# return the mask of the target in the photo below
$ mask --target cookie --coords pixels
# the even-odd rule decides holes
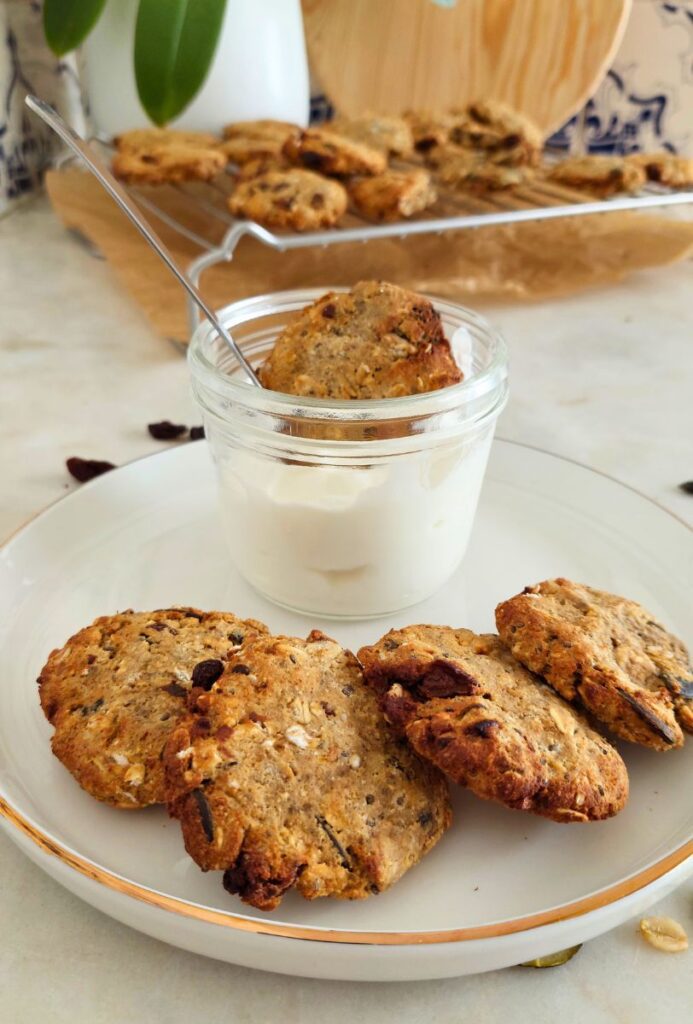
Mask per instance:
[[[646,179],[645,170],[633,162],[617,156],[590,155],[590,156],[568,158],[549,168],[546,174],[547,179],[556,183],[592,193],[597,196],[604,198],[620,192],[636,192],[642,187]]]
[[[113,143],[120,152],[134,152],[163,147],[191,147],[195,149],[204,149],[217,148],[220,142],[219,138],[209,133],[179,130],[164,128],[148,128],[132,130],[122,133],[114,138]]]
[[[191,145],[168,145],[144,149],[117,151],[112,160],[112,170],[117,178],[131,184],[149,184],[178,183],[191,180],[210,180],[223,171],[227,163],[227,158],[219,149],[195,147]]]
[[[336,133],[326,128],[314,128],[290,135],[283,147],[283,153],[292,163],[323,174],[342,176],[380,174],[387,168],[387,159],[384,152]]]
[[[272,390],[295,395],[339,399],[389,398],[435,390],[459,382],[462,375],[454,360],[439,316],[430,302],[422,296],[392,284],[378,281],[367,281],[356,284],[349,292],[328,293],[300,312],[281,334],[259,372],[262,385]]]
[[[625,804],[629,790],[626,769],[618,753],[552,689],[521,666],[495,635],[477,635],[466,629],[421,625],[391,631],[374,645],[360,649],[358,656],[370,684],[379,695],[387,717],[405,736],[416,752],[439,768],[454,781],[483,798],[562,822],[582,822],[613,817]]]
[[[534,176],[531,168],[524,166],[507,166],[491,162],[477,152],[462,147],[449,145],[434,147],[427,155],[427,160],[436,170],[436,178],[449,187],[475,193],[481,193],[511,189],[526,183]]]
[[[277,908],[285,892],[293,887],[306,899],[330,896],[346,899],[361,899],[389,888],[439,840],[451,821],[447,788],[441,774],[421,761],[388,727],[353,655],[316,630],[305,640],[287,637],[256,638],[230,659],[222,676],[209,692],[196,692],[191,715],[170,737],[165,755],[170,813],[180,820],[187,852],[203,870],[223,870],[225,889],[260,910]]]
[[[538,161],[543,144],[542,132],[531,120],[500,101],[490,100],[471,103],[462,111],[456,114],[457,119],[449,134],[449,142],[464,147],[484,151],[491,162],[500,162],[510,166],[535,165]]]
[[[236,173],[237,180],[242,181],[246,181],[260,176],[270,172],[285,171],[291,169],[292,166],[288,160],[281,155],[268,155],[254,158],[240,165]]]
[[[300,131],[298,127],[289,123],[270,119],[230,123],[223,128],[224,142],[220,145],[228,160],[240,165],[257,158],[279,156],[288,137]]]
[[[435,112],[424,110],[411,110],[404,113],[403,118],[411,130],[415,151],[425,154],[434,147],[444,144],[449,141],[450,132],[457,122],[456,118],[449,113]]]
[[[500,635],[516,657],[531,670],[539,673],[564,697],[585,707],[617,736],[661,751],[681,746],[683,738],[682,728],[693,733],[693,673],[685,646],[638,603],[560,578],[537,584],[498,606],[495,617]]]
[[[410,126],[404,118],[384,115],[367,114],[357,118],[339,118],[326,123],[325,127],[329,130],[392,156],[407,157],[413,153],[414,141]]]
[[[302,169],[292,168],[288,170],[270,171],[239,183],[229,199],[229,209],[234,216],[248,219],[269,227],[291,228],[297,231],[305,231],[334,226],[347,209],[347,192],[340,183]]]
[[[377,221],[394,221],[409,217],[431,206],[437,200],[437,195],[428,172],[422,169],[403,171],[389,169],[382,174],[353,180],[348,187],[349,194],[358,211],[366,218]]]
[[[666,152],[649,154],[641,153],[628,157],[628,161],[644,171],[648,180],[657,182],[671,188],[685,188],[693,186],[693,159]]]
[[[187,712],[186,699],[193,684],[207,686],[221,673],[223,660],[249,636],[267,632],[265,625],[254,620],[242,620],[229,613],[203,612],[185,607],[147,612],[127,612],[99,618],[51,653],[38,679],[41,708],[54,728],[52,751],[86,791],[97,799],[120,808],[131,809],[164,802],[164,776],[161,755],[167,736]]]

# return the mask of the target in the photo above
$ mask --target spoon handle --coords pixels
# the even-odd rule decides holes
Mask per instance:
[[[179,268],[165,245],[144,217],[127,192],[111,173],[104,162],[88,145],[85,140],[74,131],[50,105],[35,95],[28,95],[25,101],[28,107],[56,132],[65,143],[83,160],[94,175],[144,237],[184,288],[217,332],[230,347],[253,384],[260,387],[260,381],[238,345],[207,304],[198,290]]]

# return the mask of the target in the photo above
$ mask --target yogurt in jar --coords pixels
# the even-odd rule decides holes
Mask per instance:
[[[438,589],[459,566],[469,539],[493,433],[487,427],[483,436],[368,466],[307,465],[293,464],[241,449],[229,452],[220,468],[223,523],[240,573],[259,591],[272,600],[293,609],[331,616],[375,616],[417,603]]]

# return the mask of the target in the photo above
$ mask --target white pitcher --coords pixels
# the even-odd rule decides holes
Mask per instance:
[[[306,125],[309,112],[309,79],[300,0],[228,0],[217,48],[207,77],[199,93],[172,126],[196,130],[218,132],[227,121],[269,117]],[[133,63],[134,33],[138,0],[108,0],[99,21],[83,45],[81,74],[94,128],[108,137],[126,130],[147,125],[149,121],[137,97]]]

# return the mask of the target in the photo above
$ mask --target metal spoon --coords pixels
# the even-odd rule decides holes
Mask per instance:
[[[167,248],[147,221],[121,184],[116,180],[100,157],[92,151],[84,139],[73,130],[49,104],[34,95],[27,95],[25,101],[28,107],[56,132],[60,137],[86,164],[89,169],[124,212],[188,293],[207,319],[232,350],[253,384],[258,387],[262,385],[240,348],[207,304],[198,290],[177,266]]]

